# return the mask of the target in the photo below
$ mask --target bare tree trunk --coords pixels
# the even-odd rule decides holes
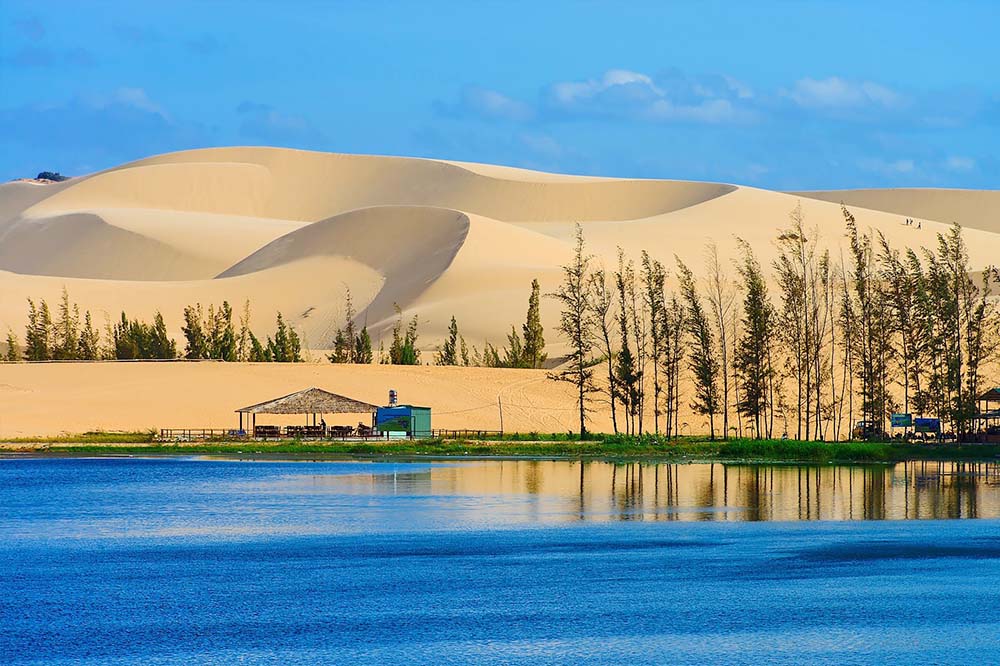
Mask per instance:
[[[771,350],[769,345],[767,354],[768,374],[768,408],[767,437],[769,439],[773,438],[774,409],[774,374]]]
[[[832,290],[832,279],[831,285],[828,291],[827,302],[827,316],[830,322],[830,383],[831,405],[832,433],[834,441],[839,441],[839,420],[838,403],[836,389],[835,366],[836,368],[836,327],[833,306],[834,300]]]
[[[709,243],[707,249],[709,274],[709,301],[714,313],[716,329],[719,337],[718,343],[720,351],[721,371],[723,382],[723,400],[722,405],[723,427],[723,439],[727,439],[729,435],[729,355],[727,339],[728,330],[727,315],[732,307],[733,301],[727,279],[723,272],[719,261],[717,247],[714,243]]]
[[[732,338],[733,342],[732,349],[732,375],[734,390],[734,396],[736,407],[737,428],[738,438],[744,438],[743,425],[743,416],[739,410],[740,398],[740,393],[739,378],[737,370],[737,341],[739,337],[738,320],[736,313],[736,308],[734,308],[732,318]]]

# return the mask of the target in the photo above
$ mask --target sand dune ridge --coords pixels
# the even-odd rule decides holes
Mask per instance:
[[[203,149],[158,155],[58,184],[11,183],[0,185],[0,328],[23,331],[27,296],[56,302],[64,286],[82,307],[114,317],[122,310],[144,319],[161,310],[172,333],[179,337],[184,304],[251,300],[255,326],[269,326],[279,309],[315,349],[327,348],[335,328],[343,323],[344,297],[350,287],[359,318],[377,337],[386,335],[395,319],[394,304],[420,319],[421,346],[429,352],[440,342],[453,315],[471,344],[503,343],[511,325],[523,321],[530,282],[538,278],[545,293],[555,290],[572,246],[575,225],[581,224],[594,260],[613,270],[619,248],[635,260],[644,249],[673,271],[675,254],[704,276],[706,243],[714,240],[731,278],[735,278],[736,236],[748,240],[764,267],[777,255],[774,240],[793,208],[800,205],[807,225],[837,262],[844,247],[844,223],[839,201],[848,202],[862,229],[882,233],[895,247],[932,247],[951,222],[963,223],[972,266],[979,271],[1000,258],[1000,193],[950,190],[874,190],[784,193],[730,184],[569,176],[491,165],[396,157],[336,154],[261,147]],[[552,354],[559,354],[563,344],[556,334],[558,307],[545,298],[542,316]],[[920,226],[903,224],[906,216],[920,220]]]

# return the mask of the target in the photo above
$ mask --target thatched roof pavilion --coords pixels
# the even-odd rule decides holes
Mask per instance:
[[[977,401],[984,402],[984,401],[995,402],[1000,402],[1000,387],[996,387],[988,390],[981,394],[977,399]]]
[[[256,425],[256,414],[291,415],[311,415],[314,426],[317,415],[334,414],[351,414],[374,413],[377,409],[376,405],[333,393],[314,387],[236,410],[240,415],[240,428],[243,429],[243,414],[251,415],[253,425]]]
[[[976,426],[984,430],[991,436],[987,441],[1000,441],[1000,407],[1000,387],[995,387],[986,391],[977,397],[978,412],[974,422]],[[990,408],[992,403],[993,409]]]
[[[378,409],[375,405],[313,387],[281,397],[235,410],[240,413],[259,414],[335,414],[344,413],[349,414],[368,413]]]

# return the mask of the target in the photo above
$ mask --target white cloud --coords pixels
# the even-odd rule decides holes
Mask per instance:
[[[752,121],[758,117],[754,90],[734,77],[717,75],[690,77],[675,69],[668,69],[654,75],[627,69],[609,69],[598,76],[582,80],[555,82],[545,87],[536,103],[515,99],[495,90],[474,86],[464,87],[456,103],[435,102],[434,106],[442,115],[456,117],[468,116],[525,123],[533,121],[548,122],[581,118],[621,119],[653,123],[723,124]]]
[[[519,121],[529,120],[532,116],[534,111],[529,105],[513,99],[494,90],[476,87],[468,87],[463,90],[462,97],[462,105],[480,115],[495,118]]]
[[[269,144],[288,147],[311,148],[321,148],[328,142],[325,133],[306,118],[298,115],[281,112],[269,105],[245,100],[235,108],[242,119],[239,128],[240,135],[255,141],[262,141]]]
[[[731,75],[689,75],[675,68],[662,69],[653,74],[630,69],[616,68],[588,78],[557,81],[544,86],[536,99],[516,99],[495,90],[481,87],[465,87],[456,103],[435,102],[435,106],[442,115],[457,117],[474,117],[523,123],[550,123],[577,120],[596,120],[670,124],[711,125],[748,125],[767,120],[780,123],[799,120],[806,114],[825,120],[847,123],[877,124],[884,122],[919,124],[913,113],[918,110],[925,114],[932,106],[881,83],[834,76],[823,78],[803,77],[788,87],[757,91]]]
[[[918,168],[914,160],[908,159],[887,160],[879,158],[869,158],[860,160],[858,164],[861,169],[882,174],[888,176],[901,176],[914,174]]]
[[[751,99],[755,96],[752,88],[739,80],[725,74],[722,78],[731,91],[740,99]]]
[[[529,104],[510,97],[498,91],[477,86],[465,86],[460,93],[459,100],[454,103],[439,101],[434,101],[434,107],[441,115],[451,117],[475,117],[496,120],[519,122],[526,122],[532,120],[535,116],[535,109]]]
[[[161,105],[151,100],[145,90],[141,88],[123,87],[116,90],[113,96],[113,101],[128,106],[151,113],[159,115],[165,119],[169,119],[166,111]]]
[[[888,168],[893,171],[901,174],[912,173],[915,169],[915,164],[913,160],[907,160],[897,160],[888,164]]]
[[[975,170],[977,165],[975,160],[969,157],[957,156],[949,156],[944,163],[945,168],[951,171],[960,172],[969,172]]]
[[[14,164],[19,175],[33,170],[24,165],[38,166],[34,171],[53,170],[77,174],[88,165],[100,168],[159,153],[215,144],[217,138],[212,130],[197,122],[173,119],[167,109],[154,100],[142,88],[123,88],[109,92],[93,92],[78,95],[62,101],[51,101],[13,108],[0,108],[0,125],[8,129],[0,140],[0,154],[5,155],[8,164]]]
[[[652,122],[681,122],[714,124],[745,121],[754,117],[753,111],[749,107],[741,106],[739,102],[752,98],[753,92],[749,87],[730,77],[707,77],[690,79],[675,70],[665,72],[657,77],[629,70],[613,69],[596,78],[580,81],[557,82],[548,88],[546,98],[548,109],[561,116],[621,117]]]
[[[79,98],[79,102],[95,110],[101,110],[118,108],[123,109],[130,109],[154,115],[167,122],[171,122],[170,115],[162,105],[154,101],[143,88],[135,87],[121,87],[110,93],[84,93]]]
[[[678,121],[708,123],[717,123],[736,122],[742,119],[745,115],[735,108],[729,100],[723,99],[711,99],[696,105],[676,105],[667,100],[658,100],[651,105],[648,110],[649,119],[664,121]]]
[[[802,107],[813,109],[854,109],[873,106],[888,108],[901,106],[903,99],[901,95],[885,86],[868,81],[860,82],[851,81],[835,76],[820,80],[809,78],[799,79],[790,90],[784,90],[780,93]]]
[[[648,75],[627,70],[614,69],[606,71],[600,78],[579,82],[557,82],[550,87],[551,98],[556,104],[566,107],[587,102],[606,94],[642,99],[659,98],[663,94]]]
[[[564,152],[562,145],[555,139],[548,134],[528,133],[524,133],[519,136],[521,143],[534,153],[540,156],[551,158],[561,157]]]

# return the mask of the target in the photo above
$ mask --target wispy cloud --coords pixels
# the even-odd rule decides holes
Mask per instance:
[[[40,41],[46,36],[46,30],[44,25],[39,18],[32,16],[27,16],[10,21],[16,31],[26,38],[32,41]]]
[[[903,96],[886,86],[868,81],[851,81],[835,76],[824,79],[803,78],[797,81],[791,89],[781,91],[780,94],[792,100],[795,104],[808,109],[854,109],[866,107],[878,107],[887,109],[898,108],[903,102]]]
[[[654,123],[688,123],[711,124],[744,122],[753,120],[754,112],[749,103],[755,95],[751,88],[733,77],[723,76],[689,78],[672,69],[655,76],[625,69],[609,69],[599,76],[585,80],[561,81],[544,86],[534,101],[519,100],[493,89],[471,86],[461,89],[458,103],[451,104],[439,102],[434,106],[445,116],[467,116],[517,122],[557,122],[563,120],[595,118],[624,119]]]
[[[751,88],[732,77],[688,77],[675,70],[668,70],[655,76],[640,72],[622,69],[611,69],[599,77],[582,81],[557,82],[548,87],[544,95],[545,103],[549,112],[564,117],[620,118],[651,122],[719,124],[745,122],[753,119],[755,113],[746,102],[754,97]]]
[[[200,55],[207,55],[216,53],[222,50],[223,46],[222,42],[214,35],[206,33],[196,37],[186,40],[184,45],[191,51]]]
[[[440,101],[435,102],[434,107],[439,114],[451,117],[461,117],[472,116],[492,120],[498,120],[518,122],[525,122],[534,118],[535,112],[530,104],[512,98],[498,91],[477,86],[465,86],[460,90],[458,102],[448,103]]]
[[[529,105],[506,96],[496,91],[480,88],[470,87],[463,91],[462,100],[463,104],[481,114],[498,118],[520,121],[529,120],[533,115],[533,111]]]
[[[281,112],[270,105],[247,100],[239,104],[236,109],[241,118],[239,129],[240,135],[253,141],[282,146],[318,149],[326,145],[327,137],[319,128],[303,116]]]
[[[786,86],[757,90],[731,74],[693,75],[670,68],[653,73],[615,68],[590,78],[557,81],[543,85],[536,94],[521,98],[487,86],[466,86],[460,90],[456,102],[434,102],[434,107],[442,116],[544,125],[581,120],[708,126],[764,124],[782,125],[813,120],[826,123],[842,123],[846,128],[858,125],[910,128],[958,127],[973,122],[989,121],[990,109],[1000,108],[1000,102],[973,91],[908,91],[880,82],[838,76],[801,78]]]
[[[217,35],[209,32],[187,35],[171,33],[165,35],[156,26],[119,22],[112,25],[113,32],[118,39],[132,47],[139,47],[165,43],[171,46],[180,46],[196,54],[204,56],[219,52],[223,49],[224,45]]]
[[[623,102],[647,102],[662,97],[663,93],[648,75],[623,69],[613,69],[605,72],[601,77],[580,81],[559,82],[551,85],[549,89],[549,99],[553,104],[566,108],[571,108],[577,105],[589,103],[604,96]]]
[[[21,40],[9,39],[10,45],[20,44],[6,55],[0,55],[0,66],[7,65],[23,69],[59,67],[90,67],[97,63],[92,51],[81,46],[66,48],[62,42],[50,43],[54,40],[46,40],[47,32],[46,27],[37,17],[30,16],[14,19],[9,22],[13,29],[10,33],[20,35]]]
[[[24,46],[18,49],[10,56],[4,59],[3,62],[19,68],[81,67],[89,67],[96,64],[96,59],[92,52],[82,47],[77,47],[69,49],[55,49],[40,45],[33,44]]]
[[[564,157],[566,150],[563,145],[550,135],[542,133],[521,133],[518,138],[521,143],[533,154],[541,157],[554,159]]]
[[[109,101],[103,102],[104,106],[112,104],[121,104],[153,114],[158,115],[166,121],[170,122],[170,117],[162,105],[152,100],[143,88],[133,87],[123,87],[118,89],[110,96]]]
[[[872,172],[891,177],[906,176],[914,174],[917,170],[916,162],[912,159],[901,159],[889,160],[881,158],[864,158],[858,161],[858,165],[862,170]]]
[[[541,85],[535,94],[519,97],[492,88],[470,86],[460,90],[455,103],[434,103],[441,116],[479,122],[474,141],[468,127],[456,123],[438,130],[452,139],[425,141],[439,154],[462,154],[466,158],[561,170],[637,175],[717,179],[791,188],[807,186],[914,185],[952,186],[970,175],[992,171],[992,162],[960,143],[945,151],[944,143],[928,138],[933,134],[990,125],[1000,116],[988,110],[1000,108],[1000,103],[975,90],[944,91],[905,89],[887,82],[841,76],[799,78],[783,86],[755,87],[730,74],[692,74],[669,68],[654,72],[614,67],[592,77],[560,80]],[[673,145],[671,155],[641,157],[634,154],[636,145]]]
[[[24,164],[38,166],[35,171],[47,169],[79,174],[82,163],[108,166],[153,154],[213,144],[212,133],[199,123],[177,121],[167,109],[142,88],[124,87],[107,92],[90,92],[77,95],[65,100],[0,109],[0,124],[8,130],[0,134],[0,152],[21,157]],[[45,164],[36,164],[39,155],[45,158]]]
[[[155,28],[150,26],[127,23],[115,23],[112,28],[116,36],[123,41],[129,44],[136,45],[141,45],[159,42],[163,40],[163,36],[161,32]]]
[[[944,167],[948,170],[954,172],[969,172],[975,170],[977,165],[976,161],[972,158],[961,156],[957,156],[953,155],[946,158],[944,162]]]

